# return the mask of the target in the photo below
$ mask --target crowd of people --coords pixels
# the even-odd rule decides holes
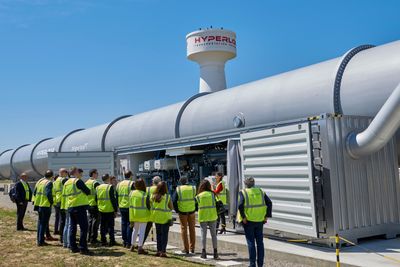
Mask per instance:
[[[196,215],[201,231],[201,258],[207,258],[206,245],[208,229],[211,236],[214,259],[219,259],[217,241],[217,234],[222,234],[226,232],[225,214],[227,206],[227,191],[222,173],[215,173],[216,182],[213,186],[208,179],[202,180],[198,187],[188,184],[187,177],[181,177],[174,193],[170,196],[166,183],[158,176],[153,177],[151,186],[146,187],[145,181],[141,178],[134,179],[134,174],[130,170],[124,174],[125,180],[118,182],[115,176],[104,174],[99,182],[99,175],[96,169],[90,171],[86,182],[82,181],[83,170],[75,167],[69,171],[62,167],[56,176],[51,169],[45,172],[45,176],[37,182],[33,191],[27,182],[28,177],[25,173],[21,174],[20,179],[15,186],[17,210],[17,230],[24,230],[23,221],[28,202],[32,201],[34,205],[34,210],[38,212],[37,237],[37,246],[49,245],[45,242],[58,240],[51,236],[49,226],[50,215],[53,206],[55,213],[54,235],[60,235],[59,242],[73,253],[91,254],[88,248],[88,244],[106,246],[113,246],[118,245],[115,239],[115,219],[119,211],[121,218],[121,224],[122,246],[140,254],[149,254],[143,247],[154,223],[156,231],[157,251],[156,256],[167,257],[166,250],[168,242],[169,227],[173,225],[173,209],[178,215],[180,224],[183,247],[182,252],[187,255],[195,253],[196,237],[195,233]],[[272,203],[263,190],[254,186],[254,178],[250,177],[244,180],[245,188],[239,192],[238,203],[237,221],[243,225],[249,250],[250,266],[263,266],[264,261],[263,226],[271,216],[272,208]],[[76,239],[78,224],[80,231],[79,245]],[[97,239],[100,227],[100,240]]]

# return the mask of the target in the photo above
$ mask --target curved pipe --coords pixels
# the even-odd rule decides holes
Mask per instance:
[[[13,149],[6,149],[8,150],[4,150],[4,151],[0,153],[0,157],[5,153],[12,150]],[[8,177],[3,177],[0,173],[0,178],[6,178]]]
[[[77,129],[72,131],[65,135],[61,141],[57,152],[61,152],[62,147],[66,139],[71,135],[77,132],[84,130],[84,128],[79,128],[81,129]]]
[[[47,138],[43,139],[37,143],[35,145],[32,149],[30,157],[30,161],[32,168],[36,174],[38,174],[40,176],[44,176],[44,174],[42,174],[38,171],[34,165],[33,161],[33,157],[34,151],[38,146],[40,144],[45,141],[52,139],[53,138]]]
[[[334,89],[334,96],[333,94],[334,100],[334,113],[337,114],[343,114],[343,112],[341,104],[340,94],[341,86],[343,75],[348,64],[353,57],[357,54],[362,51],[376,46],[367,44],[365,45],[361,45],[354,48],[345,53],[341,61],[336,74],[335,79],[334,86],[333,91]]]
[[[29,144],[25,144],[23,145],[22,145],[15,149],[12,154],[10,160],[11,173],[11,177],[14,175],[12,174],[17,174],[17,172],[14,167],[13,164],[13,158],[16,152],[20,149],[26,146],[31,145]]]
[[[105,150],[105,145],[106,137],[111,127],[117,122],[122,119],[132,116],[133,115],[124,115],[122,116],[121,116],[115,119],[111,122],[108,125],[103,134],[101,144],[101,148],[104,153]]]
[[[347,150],[351,157],[356,159],[360,157],[368,155],[378,151],[393,137],[400,125],[400,82],[382,107],[366,130],[358,134],[354,132],[350,133],[347,138]]]

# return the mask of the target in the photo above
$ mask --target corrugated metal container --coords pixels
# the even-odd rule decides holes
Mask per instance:
[[[272,217],[266,227],[273,234],[290,237],[300,235],[314,238],[318,238],[318,242],[327,243],[333,242],[329,237],[337,233],[355,242],[361,238],[382,235],[390,239],[400,233],[400,191],[399,170],[397,164],[396,137],[394,137],[379,151],[371,155],[356,160],[350,157],[346,148],[346,139],[351,132],[361,132],[367,128],[372,119],[368,117],[352,116],[336,116],[325,114],[314,118],[309,122],[294,123],[287,126],[267,126],[272,128],[241,134],[243,169],[244,177],[254,176],[257,186],[261,187],[269,196],[273,203]]]
[[[313,138],[316,172],[319,181],[316,185],[317,199],[324,200],[319,209],[319,218],[325,214],[325,219],[320,219],[321,223],[327,221],[326,228],[320,228],[321,233],[326,233],[325,237],[337,233],[355,241],[359,238],[375,235],[384,235],[388,238],[400,233],[400,186],[397,162],[396,139],[394,138],[381,150],[369,156],[355,160],[350,157],[346,150],[346,138],[351,131],[359,132],[367,128],[372,119],[363,117],[338,117],[328,116],[313,125]]]
[[[273,203],[273,217],[269,220],[267,228],[271,229],[309,236],[317,237],[316,219],[314,209],[313,178],[311,161],[312,163],[309,127],[309,123],[302,123],[288,126],[279,127],[271,129],[246,133],[241,135],[243,170],[244,177],[255,177],[256,186],[263,189],[271,199]]]

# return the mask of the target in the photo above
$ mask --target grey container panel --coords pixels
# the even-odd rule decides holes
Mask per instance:
[[[36,179],[40,177],[40,175],[35,172],[32,166],[31,161],[31,156],[32,150],[35,146],[35,144],[30,144],[32,145],[25,146],[16,151],[16,152],[13,157],[12,164],[13,168],[16,173],[16,175],[20,175],[23,172],[27,173],[29,179]]]
[[[307,123],[293,125],[241,134],[241,138],[243,166],[243,173],[244,177],[254,176],[257,186],[262,188],[272,200],[273,204],[272,218],[268,222],[267,228],[275,230],[315,237],[317,237],[317,229],[316,218],[314,210],[314,201],[311,160],[309,124]]]
[[[63,136],[59,136],[59,137],[54,138],[44,141],[37,145],[37,146],[34,150],[32,156],[32,161],[35,168],[41,175],[43,177],[45,172],[48,168],[48,163],[47,156],[48,152],[57,152],[60,144],[63,138]]]
[[[109,123],[76,132],[67,137],[61,147],[61,152],[89,151],[102,151],[102,141],[103,135]]]
[[[118,147],[122,147],[132,145],[136,145],[165,140],[171,140],[175,138],[175,122],[180,109],[184,103],[182,101],[181,103],[175,104],[151,111],[136,115],[117,121],[108,131],[105,141],[105,151],[111,151]]]
[[[338,232],[344,236],[354,240],[359,238],[382,234],[390,236],[400,233],[400,191],[399,176],[397,164],[396,144],[395,137],[381,150],[367,157],[363,157],[357,160],[352,159],[347,153],[345,141],[348,134],[353,130],[360,131],[366,129],[371,120],[367,118],[357,117],[334,118],[330,117],[325,121],[320,121],[322,140],[322,156],[325,175],[324,179],[328,178],[325,187],[329,186],[331,198],[326,197],[328,220],[328,231],[327,236]]]
[[[0,156],[0,174],[2,177],[7,178],[7,179],[11,177],[11,167],[10,163],[12,154],[13,154],[14,150],[10,150],[5,152]]]
[[[236,115],[243,113],[245,120],[245,125],[250,126],[259,125],[317,115],[326,112],[333,112],[333,86],[337,69],[341,59],[337,58],[331,60],[264,79],[242,85],[229,89],[206,95],[192,101],[185,110],[181,118],[180,131],[181,137],[186,137],[234,129],[233,120]],[[316,100],[309,104],[312,99]]]
[[[346,68],[343,76],[341,88],[341,98],[343,113],[349,115],[375,116],[400,81],[400,41],[396,41],[387,44],[362,51],[353,57]]]
[[[89,171],[94,168],[98,170],[99,177],[106,173],[113,175],[114,173],[114,156],[112,152],[54,152],[49,154],[49,168],[55,170],[62,168],[67,168],[76,167],[84,169],[84,174],[85,180],[89,175]]]

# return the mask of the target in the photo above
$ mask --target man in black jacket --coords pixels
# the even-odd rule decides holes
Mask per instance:
[[[23,225],[23,221],[26,211],[28,202],[31,201],[32,197],[32,191],[28,183],[27,182],[28,177],[26,173],[22,173],[20,177],[20,180],[15,184],[16,192],[17,217],[17,230],[20,231],[26,230]]]

